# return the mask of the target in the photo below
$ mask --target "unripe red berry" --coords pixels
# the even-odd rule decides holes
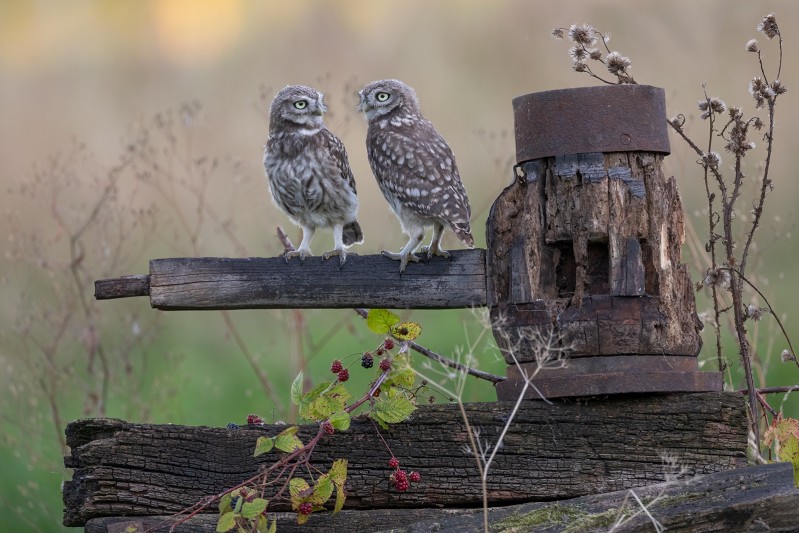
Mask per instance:
[[[258,415],[254,414],[249,414],[247,417],[247,424],[255,425],[262,424],[263,422],[261,418]]]
[[[334,434],[335,430],[335,429],[330,421],[324,421],[321,425],[322,430],[326,433],[324,434],[330,435]]]
[[[419,482],[421,478],[420,473],[415,471],[412,471],[409,475],[409,480],[414,483]]]
[[[341,372],[343,368],[342,362],[337,359],[332,362],[330,369],[332,373],[337,374]]]
[[[406,480],[402,480],[404,481],[397,480],[395,484],[395,488],[400,492],[402,492],[407,491],[410,485],[408,481]]]
[[[407,473],[403,470],[397,470],[395,473],[395,478],[397,482],[400,482],[407,481]]]
[[[391,339],[386,339],[384,342],[384,346],[386,350],[392,350],[394,347],[394,341]]]
[[[380,369],[381,370],[385,372],[391,369],[391,363],[390,359],[386,358],[385,358],[380,361],[379,367]]]
[[[341,382],[346,382],[349,378],[349,373],[348,369],[343,369],[338,372],[338,380]]]
[[[299,514],[305,515],[309,515],[312,513],[313,507],[311,503],[307,502],[305,502],[300,505],[298,509]]]
[[[388,467],[393,469],[397,469],[399,466],[399,462],[397,458],[393,457],[389,459],[388,463]]]

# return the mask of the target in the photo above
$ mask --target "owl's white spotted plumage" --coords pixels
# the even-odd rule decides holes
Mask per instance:
[[[422,241],[426,227],[434,227],[429,247],[422,248],[429,258],[435,255],[448,257],[449,253],[442,249],[440,242],[445,227],[449,226],[462,242],[471,248],[474,243],[470,230],[470,207],[451,148],[430,122],[422,116],[416,94],[412,88],[398,80],[380,80],[367,85],[359,92],[360,102],[358,107],[365,115],[368,125],[366,146],[370,165],[381,191],[398,218],[409,241],[399,253],[383,252],[387,257],[400,261],[400,272],[404,271],[408,262],[418,262],[419,258],[413,253]]]
[[[326,259],[338,255],[342,265],[346,260],[346,247],[364,241],[361,229],[356,219],[358,204],[355,182],[343,142],[324,126],[323,117],[326,107],[321,93],[310,87],[294,85],[283,88],[275,97],[270,108],[269,137],[265,146],[263,161],[274,203],[303,229],[303,240],[296,251],[286,253],[286,258],[298,257],[302,260],[311,255],[310,244],[316,229],[329,227],[333,229],[334,249],[322,255]]]

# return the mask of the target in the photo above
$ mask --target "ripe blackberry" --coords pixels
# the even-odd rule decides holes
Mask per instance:
[[[338,380],[341,382],[346,382],[349,378],[349,373],[347,368],[340,370],[338,373]]]
[[[409,478],[410,482],[416,483],[420,481],[421,477],[419,473],[420,472],[413,471],[409,474]]]
[[[391,363],[390,359],[386,358],[380,360],[379,369],[385,372],[391,369]]]
[[[332,362],[330,369],[332,373],[337,374],[341,372],[343,368],[342,362],[337,359]]]
[[[388,462],[388,467],[393,469],[397,469],[399,466],[399,462],[397,458],[395,457],[391,457]]]
[[[372,355],[367,353],[366,353],[362,356],[361,365],[364,368],[372,368],[374,359]]]
[[[240,426],[237,424],[232,422],[227,424],[227,429],[239,429]]]
[[[304,515],[310,515],[312,512],[313,508],[311,503],[307,502],[305,502],[300,505],[298,509],[298,513]]]

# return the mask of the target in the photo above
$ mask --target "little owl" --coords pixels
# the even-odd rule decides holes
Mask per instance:
[[[409,236],[409,241],[399,253],[384,251],[383,255],[400,262],[400,272],[404,271],[408,262],[418,262],[419,258],[413,253],[423,239],[426,227],[433,226],[433,233],[429,246],[422,248],[429,258],[435,255],[449,257],[448,253],[440,247],[443,229],[448,225],[463,243],[472,248],[474,242],[470,229],[470,208],[467,196],[459,175],[452,150],[430,122],[422,116],[415,90],[398,80],[382,80],[368,84],[359,92],[360,100],[358,109],[364,113],[368,124],[366,144],[370,165],[381,191],[400,221],[404,233]]]
[[[326,259],[337,255],[342,266],[346,260],[346,247],[363,241],[362,231],[356,219],[358,207],[355,183],[343,142],[325,127],[322,116],[326,109],[321,93],[309,87],[295,85],[284,88],[275,97],[270,108],[269,136],[264,151],[264,164],[273,201],[296,224],[303,229],[302,242],[297,250],[285,254],[286,258],[298,257],[302,260],[311,255],[310,244],[316,228],[332,227],[335,248],[322,256]]]

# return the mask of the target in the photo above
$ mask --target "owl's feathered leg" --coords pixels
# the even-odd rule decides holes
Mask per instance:
[[[429,245],[422,248],[420,252],[426,253],[428,260],[435,256],[439,256],[449,258],[450,256],[449,252],[443,249],[440,244],[443,235],[444,225],[439,222],[435,222],[434,227],[433,234]]]
[[[384,250],[381,254],[391,259],[400,261],[400,273],[404,272],[408,262],[419,262],[420,258],[413,253],[413,252],[421,242],[424,236],[424,227],[420,225],[407,228],[409,227],[404,228],[410,237],[408,242],[405,246],[399,253],[395,253]]]
[[[294,251],[289,251],[284,254],[286,261],[294,257],[299,257],[302,262],[307,257],[312,256],[310,249],[310,244],[315,232],[315,227],[306,226],[302,226],[303,234],[303,238],[299,247]]]
[[[334,249],[323,254],[323,258],[326,260],[334,256],[339,256],[340,265],[345,265],[347,254],[343,240],[343,232],[344,228],[343,224],[335,224],[333,227]]]

